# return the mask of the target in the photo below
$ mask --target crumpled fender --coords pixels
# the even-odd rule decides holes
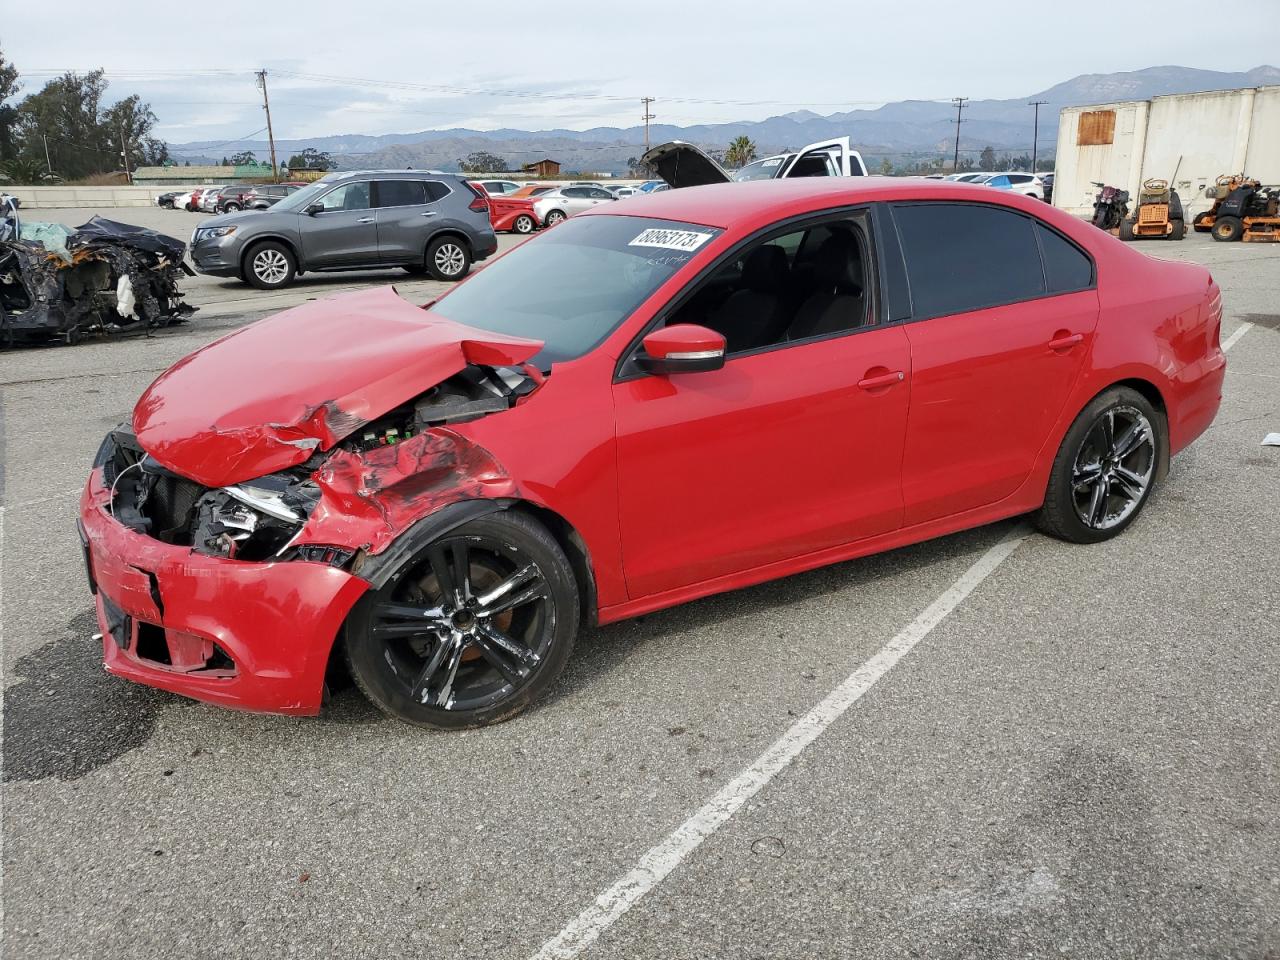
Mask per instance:
[[[445,506],[463,500],[519,497],[519,488],[504,466],[486,448],[443,426],[426,431],[396,444],[360,453],[337,449],[313,475],[323,494],[295,543],[336,545],[363,549],[375,555],[416,522]]]

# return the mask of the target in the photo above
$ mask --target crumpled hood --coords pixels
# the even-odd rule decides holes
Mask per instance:
[[[160,375],[134,407],[133,426],[141,446],[162,466],[211,488],[242,482],[304,462],[317,449],[326,450],[357,429],[472,364],[513,365],[531,358],[543,343],[475,329],[438,317],[405,301],[389,286],[314,301],[254,323],[191,354]]]

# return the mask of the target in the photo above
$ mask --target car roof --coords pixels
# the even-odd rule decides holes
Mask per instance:
[[[724,228],[738,224],[765,223],[838,205],[890,200],[970,200],[1022,208],[1024,200],[1027,210],[1035,210],[1041,217],[1051,209],[1041,201],[1033,201],[1018,194],[953,181],[869,176],[865,177],[807,177],[735,182],[636,194],[625,205],[596,207],[578,216],[612,215],[658,218]]]

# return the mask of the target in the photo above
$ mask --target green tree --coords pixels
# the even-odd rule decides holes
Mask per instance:
[[[725,152],[724,157],[726,164],[732,168],[740,168],[755,160],[757,149],[755,143],[748,137],[743,135],[735,138],[730,142]]]
[[[15,107],[8,102],[16,93],[19,87],[18,73],[15,67],[4,58],[3,51],[0,51],[0,161],[10,161],[16,159],[15,129],[18,119],[18,113]]]
[[[468,173],[488,173],[506,171],[508,167],[506,160],[490,152],[481,150],[473,152],[463,160],[458,160],[461,171]]]
[[[334,167],[334,163],[329,153],[309,147],[290,157],[287,163],[288,168],[293,171],[302,170],[315,170],[328,171]]]
[[[979,163],[980,169],[987,171],[994,171],[996,168],[996,158],[994,149],[989,145],[984,147],[980,154]]]
[[[880,161],[879,172],[881,175],[888,176],[893,174],[894,167],[892,162],[887,156]]]
[[[236,153],[230,159],[231,164],[237,166],[256,164],[257,162],[255,154],[253,151],[244,150]]]

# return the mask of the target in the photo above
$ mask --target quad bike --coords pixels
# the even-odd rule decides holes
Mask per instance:
[[[1239,240],[1280,242],[1280,189],[1273,187],[1263,187],[1260,182],[1243,174],[1219,176],[1214,186],[1205,189],[1206,196],[1215,201],[1211,209],[1197,216],[1193,222],[1193,229],[1211,232],[1215,240],[1226,242]]]
[[[1128,215],[1128,205],[1129,195],[1127,191],[1098,182],[1091,182],[1100,189],[1094,204],[1093,225],[1103,230],[1111,230],[1119,227]]]
[[[1170,182],[1162,179],[1153,178],[1145,181],[1141,187],[1135,218],[1123,220],[1119,226],[1119,239],[1126,241],[1150,238],[1173,240],[1182,240],[1186,234],[1181,201],[1176,191],[1171,189]]]

